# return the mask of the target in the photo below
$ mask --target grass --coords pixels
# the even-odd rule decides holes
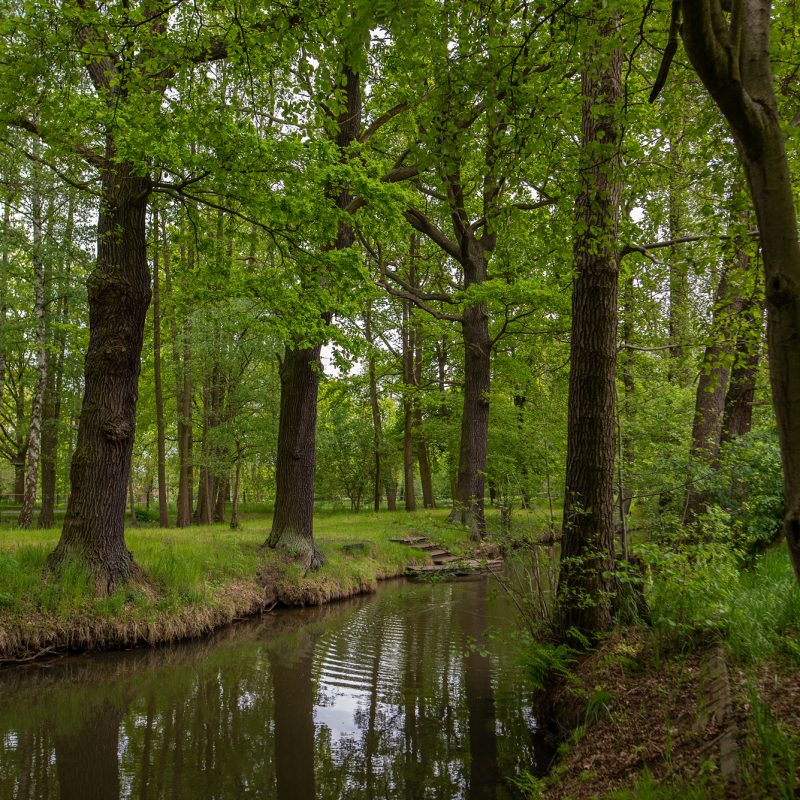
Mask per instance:
[[[374,589],[378,580],[399,575],[412,563],[425,563],[426,556],[390,539],[418,533],[427,535],[455,551],[465,551],[469,546],[466,532],[445,525],[446,510],[406,513],[321,513],[315,520],[315,539],[328,560],[319,572],[304,574],[298,565],[281,560],[272,550],[260,548],[268,536],[270,519],[253,512],[238,531],[219,525],[182,529],[134,528],[126,530],[126,543],[148,579],[146,584],[123,586],[107,597],[95,597],[91,580],[73,565],[57,580],[42,577],[46,558],[58,542],[59,530],[0,529],[0,660],[17,660],[53,650],[106,648],[167,641],[203,634],[234,619],[263,611],[276,602],[288,605],[318,604]],[[363,542],[364,548],[356,553],[345,552],[343,545]]]

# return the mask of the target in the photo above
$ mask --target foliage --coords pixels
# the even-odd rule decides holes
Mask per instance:
[[[735,553],[726,541],[717,541],[681,545],[679,549],[669,550],[657,545],[641,546],[640,551],[649,568],[650,578],[647,596],[651,611],[654,632],[664,645],[685,647],[698,640],[714,636],[723,637],[736,657],[744,661],[758,661],[780,652],[800,657],[798,622],[800,618],[800,588],[794,578],[785,547],[771,550],[756,558],[751,568],[743,570]]]
[[[731,544],[749,558],[760,552],[775,541],[781,532],[784,510],[783,481],[779,447],[776,433],[771,430],[756,430],[727,443],[722,449],[718,466],[707,473],[706,478],[700,485],[716,508],[712,513],[720,521],[724,519],[730,530]]]

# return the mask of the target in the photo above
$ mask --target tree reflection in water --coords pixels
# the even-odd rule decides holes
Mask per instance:
[[[251,797],[269,800],[372,800],[376,798],[499,800],[512,797],[507,779],[523,768],[535,771],[546,759],[509,642],[514,625],[512,612],[485,580],[440,584],[394,584],[369,597],[317,609],[282,613],[230,628],[209,639],[175,647],[65,659],[44,666],[0,672],[0,797],[18,800],[121,800],[195,800]],[[487,627],[501,634],[487,639]]]

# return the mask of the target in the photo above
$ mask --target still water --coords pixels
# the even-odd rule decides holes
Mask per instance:
[[[530,698],[513,654],[513,610],[487,579],[433,584],[391,583],[372,596],[309,610],[286,611],[230,627],[202,641],[156,649],[77,657],[0,672],[0,799],[5,800],[119,800],[123,798],[185,800],[256,798],[267,800],[374,800],[378,798],[498,800],[521,796],[509,780],[521,771],[543,772],[549,755],[530,711]]]

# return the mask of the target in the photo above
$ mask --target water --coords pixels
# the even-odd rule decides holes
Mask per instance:
[[[393,583],[372,596],[310,610],[289,611],[230,627],[202,641],[156,649],[76,657],[0,672],[0,798],[18,800],[117,800],[121,798],[185,800],[260,798],[267,800],[373,800],[379,798],[497,800],[520,796],[509,780],[523,769],[536,773],[546,769],[549,754],[530,711],[530,698],[513,655],[514,616],[507,602],[482,580],[432,584]]]

